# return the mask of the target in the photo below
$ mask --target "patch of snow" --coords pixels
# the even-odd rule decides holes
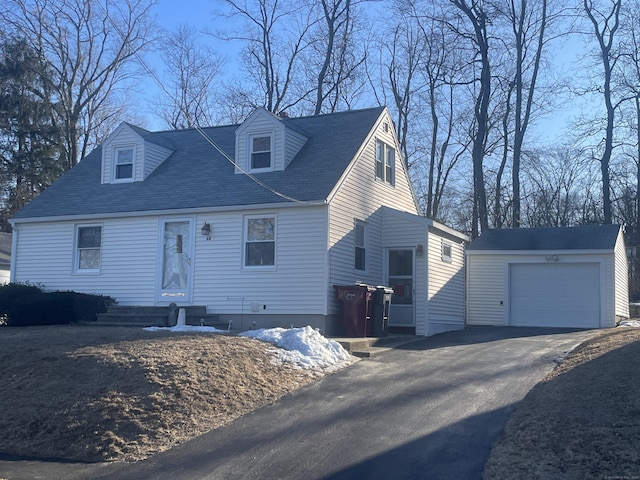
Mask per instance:
[[[629,327],[640,328],[640,321],[638,320],[629,320],[625,321],[622,321],[619,325],[619,327]]]
[[[302,369],[320,369],[327,372],[332,372],[347,366],[354,362],[354,358],[337,342],[326,338],[310,326],[299,328],[286,329],[282,328],[262,329],[243,332],[238,335],[270,343],[280,348],[274,351],[277,360],[283,362],[290,363]]]
[[[191,332],[214,333],[225,333],[225,331],[218,329],[214,327],[205,326],[179,325],[171,327],[146,327],[142,330],[149,331],[159,331],[182,332]]]
[[[564,351],[561,356],[554,359],[554,362],[558,365],[560,365],[572,351],[576,349],[580,344],[579,342],[571,347],[567,350]]]

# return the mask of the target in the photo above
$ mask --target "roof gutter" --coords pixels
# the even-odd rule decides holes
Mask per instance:
[[[87,213],[83,214],[38,217],[20,218],[14,218],[10,219],[11,225],[33,223],[68,221],[86,220],[89,219],[94,220],[105,219],[156,216],[184,215],[191,214],[240,211],[253,210],[261,210],[291,208],[304,208],[309,207],[324,206],[328,204],[327,200],[319,200],[302,203],[289,202],[225,206],[223,207],[202,207],[181,209],[136,211],[130,212]]]

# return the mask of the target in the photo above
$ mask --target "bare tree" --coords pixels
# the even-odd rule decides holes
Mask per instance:
[[[479,233],[489,228],[487,201],[483,166],[485,154],[485,148],[489,127],[489,106],[492,84],[488,25],[490,14],[485,7],[485,2],[478,0],[450,0],[452,4],[463,14],[457,18],[458,22],[450,24],[461,37],[470,41],[474,50],[474,57],[480,72],[476,82],[477,88],[474,111],[475,131],[473,135],[472,154],[474,194],[474,217],[477,221],[473,221],[472,237],[477,237]],[[466,21],[471,29],[464,30],[462,24]],[[479,220],[480,232],[477,229]]]
[[[151,41],[148,19],[151,5],[150,0],[91,0],[6,0],[1,14],[3,21],[18,33],[30,39],[33,48],[49,62],[55,72],[48,87],[56,98],[61,125],[65,138],[66,161],[69,168],[85,155],[90,147],[91,131],[95,128],[97,119],[94,115],[131,73],[127,68],[129,61]]]
[[[322,21],[318,22],[319,30],[313,43],[315,54],[321,62],[316,73],[316,89],[314,115],[327,111],[332,112],[336,110],[342,97],[341,92],[349,83],[354,81],[357,70],[363,65],[366,57],[365,52],[358,49],[355,40],[355,29],[357,14],[356,7],[360,2],[349,0],[320,0],[321,14]],[[313,59],[307,59],[313,64]]]
[[[602,186],[604,223],[612,224],[612,213],[610,187],[610,177],[609,166],[614,146],[614,129],[616,109],[620,105],[613,100],[612,85],[613,73],[620,55],[614,48],[614,43],[620,23],[620,11],[623,0],[609,0],[610,9],[603,11],[590,0],[584,0],[584,10],[593,27],[593,32],[598,44],[598,57],[602,63],[603,75],[601,89],[600,88],[606,111],[606,121],[603,151],[599,159],[602,179]]]
[[[515,66],[516,70],[513,83],[515,92],[513,146],[512,179],[512,193],[513,197],[512,212],[512,227],[516,228],[520,226],[521,207],[520,192],[520,165],[523,145],[532,112],[543,51],[546,41],[546,34],[548,19],[547,0],[539,0],[531,3],[526,0],[508,0],[507,16],[513,36],[513,43],[515,47]]]
[[[583,152],[567,146],[561,146],[547,151],[539,151],[530,155],[523,165],[523,222],[530,227],[549,227],[570,226],[582,223],[590,223],[584,219],[592,217],[588,207],[592,204],[593,179],[594,175],[590,172],[588,163],[583,158]]]
[[[170,128],[178,129],[198,126],[213,125],[216,113],[215,105],[217,93],[215,87],[219,82],[223,61],[215,51],[202,45],[200,38],[194,29],[184,25],[179,27],[173,32],[166,35],[160,47],[165,68],[164,92],[160,102],[160,108],[161,116]]]
[[[635,217],[633,223],[628,223],[634,226],[634,236],[633,241],[635,245],[640,245],[640,1],[635,0],[625,4],[626,10],[622,12],[621,23],[621,39],[620,73],[618,80],[619,87],[624,91],[624,95],[629,101],[630,106],[626,110],[626,126],[630,133],[624,137],[629,139],[624,147],[625,151],[635,164]]]
[[[243,59],[245,70],[252,83],[232,88],[229,94],[253,107],[261,106],[276,114],[296,106],[312,92],[313,88],[306,88],[300,79],[304,71],[303,52],[309,47],[311,27],[318,21],[313,19],[311,9],[304,2],[297,4],[280,0],[258,0],[252,3],[245,0],[224,0],[233,17],[238,17],[244,20],[243,29],[237,33],[219,33],[224,40],[238,40],[244,42]]]

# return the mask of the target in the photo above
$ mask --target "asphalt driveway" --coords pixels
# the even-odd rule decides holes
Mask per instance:
[[[424,339],[360,362],[234,422],[144,461],[134,464],[64,464],[38,461],[0,462],[0,479],[133,479],[210,480],[255,479],[479,479],[490,451],[513,408],[554,365],[554,360],[581,341],[592,336],[595,331],[572,331],[560,329],[538,328],[475,327]]]

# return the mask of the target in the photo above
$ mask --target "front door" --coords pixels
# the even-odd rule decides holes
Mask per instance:
[[[389,318],[389,325],[401,327],[415,327],[414,314],[414,253],[413,249],[388,249],[388,277],[387,285],[393,288],[393,292],[390,309]]]
[[[160,238],[161,242],[159,260],[158,297],[159,302],[167,302],[186,303],[190,302],[193,266],[193,221],[189,218],[179,220],[162,220],[160,227]]]

